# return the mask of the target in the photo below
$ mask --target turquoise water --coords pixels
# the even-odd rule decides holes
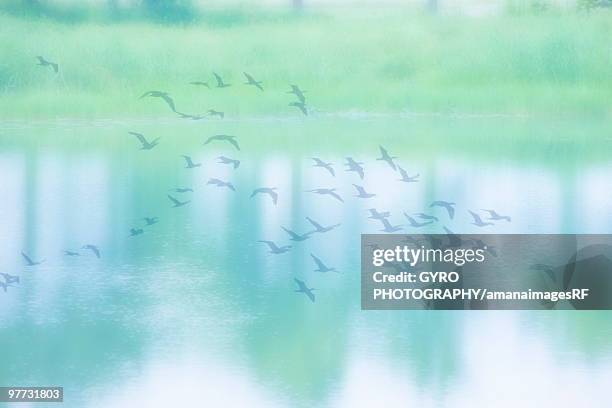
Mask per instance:
[[[487,228],[488,233],[608,233],[612,227],[612,144],[605,123],[502,117],[387,116],[355,113],[306,119],[268,118],[196,122],[172,120],[60,120],[35,122],[7,121],[0,123],[0,270],[21,277],[20,284],[0,293],[0,385],[63,385],[66,407],[201,406],[384,406],[396,403],[417,407],[520,406],[609,406],[609,385],[612,381],[612,317],[608,312],[360,311],[360,234],[380,232],[381,224],[367,218],[368,207],[391,212],[391,224],[407,224],[402,212],[430,212],[441,220],[417,232],[443,232],[443,225],[458,233],[484,232],[471,224],[467,209],[493,208],[513,219]],[[306,216],[326,225],[341,223],[340,227],[297,243],[286,254],[274,255],[259,240],[290,244],[282,226],[303,234],[311,229]],[[385,162],[377,161],[379,144],[384,145],[410,175],[419,174],[419,183],[402,183]],[[454,221],[428,205],[433,199],[458,202]],[[235,134],[242,150],[220,142],[202,145],[203,140],[215,133]],[[364,162],[365,180],[343,169],[345,156]],[[137,139],[126,132],[140,132],[150,139],[161,137],[158,147],[141,152]],[[295,277],[317,289],[315,303],[295,291]],[[255,187],[278,187],[278,205],[265,195],[249,197]],[[311,252],[341,273],[316,274]],[[305,190],[336,187],[344,203]],[[312,156],[334,163],[336,178],[312,164]],[[212,177],[232,181],[237,191],[205,184]],[[222,155],[242,160],[238,170],[215,162]],[[360,184],[377,197],[358,200],[352,183]],[[186,170],[181,154],[189,155],[202,166]],[[173,209],[166,194],[192,202]],[[100,260],[81,246],[95,243],[101,250]],[[44,263],[26,267],[21,251]],[[142,217],[159,217],[159,223],[145,227]],[[176,187],[193,187],[194,193],[169,192]],[[130,228],[144,228],[144,234],[130,238]],[[65,250],[78,251],[80,256],[63,256]]]

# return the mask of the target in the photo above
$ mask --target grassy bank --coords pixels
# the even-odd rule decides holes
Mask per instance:
[[[296,115],[296,111],[286,104],[293,99],[285,93],[289,83],[296,83],[308,91],[308,100],[313,109],[323,112],[366,111],[464,112],[610,116],[612,109],[612,57],[609,41],[612,36],[612,13],[604,10],[590,13],[520,15],[485,18],[430,16],[401,11],[382,10],[374,14],[344,10],[300,16],[281,14],[264,19],[242,19],[236,24],[199,24],[172,26],[133,22],[113,24],[63,24],[42,19],[30,20],[0,15],[0,118],[39,117],[144,117],[170,114],[161,101],[136,99],[146,90],[165,90],[172,94],[180,111],[200,113],[210,108],[220,109],[230,115]],[[211,80],[214,70],[235,86],[224,89],[209,89],[188,85],[192,81]],[[242,71],[246,71],[264,82],[265,93],[243,85]],[[42,55],[60,64],[60,74],[36,65],[35,55]]]

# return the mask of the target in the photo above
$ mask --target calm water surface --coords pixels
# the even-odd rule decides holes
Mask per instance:
[[[267,119],[218,122],[148,121],[143,120],[0,122],[0,271],[21,276],[20,285],[0,294],[0,385],[64,385],[66,407],[277,406],[386,406],[394,403],[417,407],[526,406],[610,406],[612,377],[612,317],[608,312],[398,311],[361,311],[359,295],[359,234],[379,232],[381,224],[367,218],[368,207],[392,212],[392,224],[406,224],[402,212],[431,212],[429,202],[442,199],[458,203],[454,221],[435,210],[441,221],[418,232],[443,232],[443,225],[458,233],[483,232],[470,224],[468,209],[493,208],[512,217],[512,223],[500,222],[486,231],[493,233],[609,233],[612,229],[612,144],[603,125],[500,117],[377,117],[352,115],[303,120]],[[301,233],[310,230],[306,215],[325,225],[341,223],[341,227],[298,243],[287,254],[271,255],[259,240],[290,243],[281,225]],[[386,163],[376,160],[381,143],[411,175],[421,174],[418,183],[401,183]],[[223,143],[201,144],[208,136],[218,133],[236,134],[242,150]],[[141,152],[137,141],[128,131],[142,132],[149,138],[161,137],[159,147]],[[316,288],[316,304],[294,291],[294,276]],[[348,155],[365,164],[365,179],[345,171],[342,164]],[[174,209],[166,196],[175,187],[192,187],[193,193],[170,193],[191,203]],[[267,196],[250,197],[253,188],[278,187],[279,199],[276,207]],[[316,274],[311,252],[342,273]],[[336,178],[312,165],[311,156],[335,163]],[[304,190],[336,187],[345,203]],[[138,237],[129,237],[129,229],[143,226],[145,216],[160,218]],[[233,182],[237,192],[205,184],[212,176]],[[355,198],[353,182],[378,195],[368,200]],[[215,161],[220,154],[243,161],[237,170]],[[25,267],[20,251],[46,261],[39,266]],[[186,170],[181,154],[188,154],[203,166]],[[80,247],[91,243],[100,246],[101,260]],[[63,257],[64,249],[78,251],[81,256]]]

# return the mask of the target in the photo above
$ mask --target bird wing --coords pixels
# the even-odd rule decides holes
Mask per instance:
[[[453,219],[455,211],[453,207],[449,205],[447,205],[446,208],[448,212],[450,219]]]
[[[273,204],[276,205],[278,200],[278,193],[274,192],[275,191],[270,191],[269,193],[271,196],[273,200]]]
[[[225,139],[230,143],[238,150],[240,150],[240,148],[238,142],[233,138],[227,138],[229,139]]]
[[[21,252],[22,257],[25,259],[28,264],[32,264],[34,263],[30,257],[23,252]]]
[[[314,303],[315,301],[315,296],[312,292],[311,290],[308,290],[305,292],[309,299]]]
[[[364,177],[364,171],[363,167],[359,166],[357,166],[356,170],[358,173],[361,179],[365,178]]]
[[[284,227],[281,228],[288,233],[291,237],[295,239],[299,239],[301,237],[298,234],[293,231],[290,230]]]
[[[184,159],[185,160],[187,165],[189,166],[193,166],[193,162],[191,158],[190,157],[185,155],[181,155]]]
[[[333,168],[332,168],[330,164],[328,164],[324,166],[330,173],[334,178],[335,176],[335,172]]]
[[[55,73],[58,73],[59,69],[59,67],[57,63],[51,63],[51,65]]]
[[[255,81],[253,77],[247,73],[245,72],[243,72],[243,73],[247,79],[248,82],[253,84],[257,82],[258,81]]]
[[[342,202],[344,202],[344,201],[341,196],[340,196],[336,193],[333,191],[329,191],[328,194],[329,194],[335,198]]]
[[[318,223],[309,217],[306,217],[306,218],[317,230],[322,229],[324,228]]]
[[[328,269],[324,263],[317,257],[311,253],[312,254],[310,254],[314,261],[317,265],[317,266],[320,270],[324,270]]]
[[[172,110],[172,111],[176,112],[175,104],[172,98],[168,95],[162,95],[161,97],[167,104]]]
[[[46,61],[42,56],[38,56],[35,58],[37,58],[40,64],[42,64],[46,63]]]
[[[170,195],[167,195],[170,200],[176,205],[180,205],[181,203],[180,201]]]
[[[398,171],[399,171],[402,178],[403,179],[408,179],[409,177],[407,173],[402,167],[398,165]]]
[[[130,134],[136,136],[142,145],[144,146],[148,145],[148,141],[146,139],[142,134],[134,132],[127,132]]]

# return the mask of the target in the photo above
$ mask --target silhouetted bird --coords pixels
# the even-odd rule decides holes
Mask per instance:
[[[336,224],[326,227],[324,227],[312,219],[308,217],[305,218],[315,227],[315,230],[310,232],[314,232],[323,233],[330,231],[337,227],[341,225],[340,223]]]
[[[182,155],[180,156],[185,160],[186,164],[185,168],[191,169],[193,168],[200,167],[201,165],[201,163],[194,163],[191,157],[190,156]]]
[[[511,222],[511,217],[509,216],[505,216],[498,214],[495,210],[483,209],[481,210],[487,212],[488,212],[490,216],[489,216],[488,220],[496,220],[494,221],[501,220],[505,220],[509,222]]]
[[[89,250],[94,253],[94,254],[97,258],[101,258],[101,253],[98,247],[94,245],[90,244],[89,244],[82,246],[82,249],[86,249]]]
[[[180,201],[170,195],[166,195],[173,204],[173,207],[180,207],[190,203],[190,200],[186,201]]]
[[[331,189],[323,188],[318,188],[320,189],[307,190],[307,192],[316,193],[316,194],[325,195],[329,195],[342,202],[344,202],[344,200],[336,193],[336,189],[335,188]]]
[[[318,158],[313,158],[311,159],[315,161],[315,165],[314,163],[313,167],[321,167],[326,169],[331,175],[335,177],[335,173],[333,168],[332,167],[332,163],[329,163],[325,162]]]
[[[491,222],[483,222],[480,216],[474,212],[470,210],[467,211],[470,213],[474,220],[474,222],[470,223],[476,226],[481,227],[492,225],[495,225]]]
[[[437,217],[423,213],[415,213],[415,215],[422,219],[431,220],[437,222],[440,220]]]
[[[433,223],[433,221],[431,221],[420,223],[418,222],[413,218],[404,212],[404,216],[408,219],[410,226],[416,228],[422,227]]]
[[[313,292],[314,288],[308,288],[304,282],[296,278],[294,278],[294,280],[297,284],[299,289],[294,292],[303,293],[314,303],[315,301],[315,296]]]
[[[252,76],[245,72],[243,72],[243,73],[247,80],[248,81],[244,84],[254,86],[261,90],[262,91],[264,90],[261,84],[262,84],[262,81],[256,81]]]
[[[361,165],[364,163],[355,161],[353,158],[349,157],[346,158],[347,163],[344,165],[348,166],[347,171],[357,172],[361,179],[365,178],[364,177],[364,169]]]
[[[26,262],[27,266],[34,266],[42,264],[46,260],[35,261],[31,259],[28,255],[23,252],[21,252],[22,257],[23,257]]]
[[[292,102],[287,105],[290,106],[298,108],[303,114],[307,116],[308,114],[308,110],[306,104],[302,102]]]
[[[230,164],[232,165],[234,169],[237,169],[239,167],[240,163],[240,161],[238,160],[229,158],[224,156],[221,156],[217,158],[219,160],[218,163],[226,164]]]
[[[176,109],[175,104],[173,100],[167,92],[159,91],[148,91],[143,94],[140,98],[141,99],[145,97],[153,97],[160,98],[170,107],[173,112],[177,112]]]
[[[0,277],[1,276],[5,279],[5,283],[9,285],[13,283],[20,283],[20,277],[15,275],[11,275],[7,273],[0,273]]]
[[[178,193],[182,193],[193,192],[195,191],[191,188],[177,188],[169,190]]]
[[[381,153],[381,157],[376,159],[377,160],[381,160],[387,162],[391,168],[395,171],[397,168],[394,162],[393,163],[393,159],[395,159],[398,157],[392,157],[390,156],[385,148],[379,145],[379,148]]]
[[[235,136],[228,135],[222,134],[218,134],[220,135],[215,135],[208,138],[203,144],[206,145],[213,141],[225,141],[229,143],[234,146],[237,150],[240,150],[240,148]]]
[[[141,150],[150,150],[154,148],[154,147],[158,145],[160,137],[157,138],[149,142],[142,134],[134,132],[128,132],[128,133],[137,137],[142,146],[141,145]]]
[[[209,109],[207,112],[208,115],[211,116],[216,116],[221,118],[222,120],[224,117],[224,112],[218,111],[213,109]]]
[[[307,91],[303,91],[296,85],[289,85],[291,86],[291,90],[286,93],[294,94],[303,105],[305,102],[305,98],[304,93]]]
[[[236,191],[235,188],[231,182],[226,182],[219,179],[213,178],[212,178],[208,180],[207,185],[214,185],[218,187],[226,187],[232,190],[232,191]]]
[[[144,230],[140,228],[131,228],[130,231],[130,237],[132,237],[143,234],[144,232]]]
[[[313,254],[311,252],[311,256],[318,268],[313,271],[318,272],[325,273],[330,272],[338,272],[335,268],[326,266],[320,259]]]
[[[146,223],[147,226],[150,226],[155,224],[158,223],[158,217],[145,217],[143,218]]]
[[[452,202],[440,201],[435,201],[431,203],[430,208],[431,208],[436,206],[445,208],[448,213],[450,219],[453,219],[455,211],[454,207],[456,204]]]
[[[68,250],[65,250],[64,253],[65,256],[79,256],[81,255],[77,252]]]
[[[202,86],[206,87],[206,88],[210,89],[210,86],[208,82],[200,81],[193,81],[195,82],[190,82],[191,85]]]
[[[52,67],[53,71],[57,74],[59,70],[59,67],[57,63],[54,63],[46,59],[42,56],[37,56],[38,61],[39,61],[37,65],[42,66],[48,66]]]
[[[276,205],[278,200],[278,193],[276,193],[277,188],[276,187],[270,188],[265,187],[261,188],[258,188],[252,191],[251,198],[258,194],[268,194],[272,199],[274,205]]]
[[[225,83],[221,77],[216,73],[213,73],[214,77],[215,77],[216,83],[217,88],[223,88],[231,86],[231,84]]]
[[[270,253],[275,254],[281,254],[289,251],[292,247],[291,245],[282,246],[280,247],[276,245],[273,241],[272,241],[261,240],[257,242],[265,243],[269,247],[270,251]]]
[[[368,193],[367,193],[363,187],[355,184],[353,184],[353,185],[356,189],[358,193],[355,197],[362,198],[370,198],[376,196],[376,194]]]
[[[390,212],[386,211],[387,212],[379,212],[374,208],[368,209],[371,215],[367,218],[378,220],[381,220],[390,216]]]
[[[282,226],[280,227],[291,236],[290,240],[295,241],[297,242],[306,240],[306,239],[310,238],[310,233],[308,232],[302,235],[298,234],[293,231]]]
[[[387,219],[383,218],[378,220],[381,221],[384,227],[381,231],[385,232],[390,233],[398,231],[402,229],[401,225],[391,225]]]
[[[400,178],[399,181],[406,182],[418,182],[419,174],[417,174],[414,176],[409,176],[405,170],[400,166],[399,165],[397,166],[401,176],[401,180]]]

